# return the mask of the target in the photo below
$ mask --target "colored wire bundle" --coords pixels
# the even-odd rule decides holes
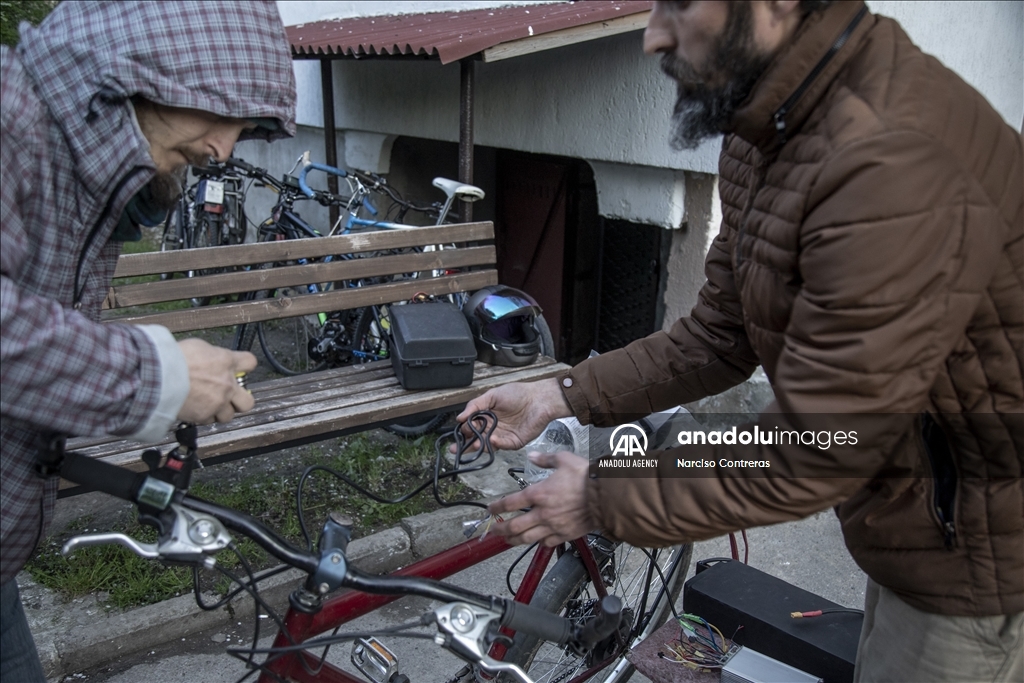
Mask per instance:
[[[659,650],[658,656],[668,661],[673,661],[700,672],[713,672],[721,670],[730,652],[728,642],[718,628],[696,615],[685,613],[679,619],[681,630],[678,640],[668,643],[664,646],[671,654]]]

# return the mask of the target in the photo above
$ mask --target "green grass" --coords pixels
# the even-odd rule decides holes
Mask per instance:
[[[295,507],[295,490],[303,467],[316,463],[338,470],[380,497],[394,498],[414,488],[419,483],[432,475],[434,458],[433,437],[410,441],[363,434],[305,448],[302,465],[293,471],[276,474],[257,473],[236,480],[225,477],[204,477],[200,470],[191,489],[192,494],[250,514],[294,545],[304,545]],[[109,593],[109,605],[119,608],[149,604],[192,591],[192,571],[183,567],[164,568],[156,562],[144,560],[118,545],[80,549],[67,559],[60,554],[60,547],[68,536],[89,531],[119,531],[144,542],[155,542],[155,531],[128,518],[107,529],[90,528],[92,522],[84,518],[58,536],[47,539],[26,568],[37,582],[68,599],[102,591]],[[354,519],[354,537],[364,536],[397,523],[402,518],[439,508],[428,489],[406,502],[394,505],[377,503],[357,493],[344,482],[323,472],[312,475],[304,488],[304,517],[314,542],[329,511],[338,510]],[[240,549],[254,567],[263,568],[278,564],[247,538],[235,538]],[[442,496],[447,500],[472,498],[474,493],[461,484],[442,484]],[[228,585],[217,573],[204,572],[203,588],[224,593]],[[220,566],[237,569],[238,561],[228,550],[217,556]]]

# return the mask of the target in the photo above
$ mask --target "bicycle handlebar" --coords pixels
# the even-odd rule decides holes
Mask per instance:
[[[310,163],[302,168],[298,177],[298,184],[300,189],[307,198],[315,198],[316,192],[306,183],[306,176],[310,170],[317,170],[344,178],[349,175],[345,170],[323,164],[315,163]]]
[[[192,496],[186,495],[183,499],[183,506],[210,515],[218,519],[228,528],[250,538],[272,555],[290,566],[311,574],[316,571],[320,561],[318,556],[311,552],[292,546],[271,530],[247,514]]]
[[[581,628],[569,620],[541,609],[509,599],[475,593],[463,588],[423,577],[370,575],[349,566],[344,555],[350,536],[349,522],[333,512],[325,524],[317,552],[294,547],[250,515],[186,494],[189,475],[198,458],[195,454],[194,427],[182,426],[178,432],[180,444],[185,445],[184,430],[191,429],[192,439],[188,454],[184,458],[172,450],[163,466],[159,466],[160,451],[147,451],[142,457],[150,468],[149,473],[137,473],[73,452],[64,453],[59,472],[65,479],[137,504],[148,515],[161,517],[165,525],[158,543],[146,556],[212,565],[212,554],[231,542],[225,533],[221,544],[203,547],[198,543],[193,548],[179,530],[174,537],[166,529],[182,527],[178,522],[181,515],[187,519],[195,513],[217,520],[226,527],[251,539],[279,560],[308,574],[306,589],[318,602],[318,596],[341,587],[376,594],[416,595],[448,603],[463,602],[488,610],[500,619],[500,625],[584,652],[619,629],[623,605],[617,597],[607,596],[597,606],[597,615]],[[69,541],[65,549],[103,543],[134,540],[119,534],[102,534],[96,537],[78,537]]]
[[[245,173],[248,177],[253,178],[270,185],[279,191],[283,191],[287,189],[286,185],[272,176],[264,169],[252,165],[240,159],[231,157],[225,161],[225,165],[229,166]]]

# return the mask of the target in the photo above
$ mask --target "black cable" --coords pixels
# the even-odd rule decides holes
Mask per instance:
[[[307,549],[312,550],[313,542],[306,525],[303,512],[302,499],[305,483],[309,476],[315,472],[320,471],[330,474],[341,480],[361,494],[379,503],[386,504],[395,504],[404,502],[416,495],[432,484],[431,480],[424,481],[421,485],[410,492],[395,499],[385,499],[364,488],[342,473],[323,465],[314,465],[306,468],[300,478],[296,491],[296,498],[297,514],[301,532],[306,544]]]
[[[425,633],[402,633],[402,631],[428,625],[421,619],[414,622],[408,622],[377,631],[347,632],[322,638],[318,638],[287,646],[245,649],[227,648],[227,652],[236,656],[250,653],[272,655],[276,659],[288,654],[322,646],[329,646],[362,638],[369,638],[383,636],[393,636],[409,638],[433,640],[435,636]],[[270,662],[269,657],[264,666]]]
[[[799,612],[792,612],[791,615],[794,618],[811,618],[828,614],[847,613],[863,615],[865,611],[855,608],[827,608],[829,609],[810,610]]]
[[[236,545],[232,542],[228,547],[235,553],[243,567],[249,580],[249,585],[256,586],[256,581],[251,566],[247,560]],[[254,647],[259,643],[260,623],[260,607],[258,603],[254,610],[254,626],[253,645]],[[247,666],[252,668],[252,657],[250,657]]]
[[[344,474],[326,466],[314,465],[307,467],[301,476],[296,489],[296,504],[298,521],[307,550],[312,550],[313,542],[306,525],[302,501],[305,484],[311,474],[318,471],[326,472],[345,482],[357,492],[381,504],[397,504],[410,499],[432,485],[435,501],[442,507],[464,505],[487,509],[485,504],[474,501],[445,501],[440,497],[439,486],[442,479],[453,479],[459,475],[484,469],[494,463],[494,453],[489,441],[497,422],[497,418],[492,411],[479,411],[471,416],[466,424],[473,434],[473,440],[467,443],[476,442],[480,444],[470,457],[463,459],[463,453],[467,444],[466,438],[458,427],[451,432],[441,436],[435,443],[435,459],[433,476],[408,493],[393,499],[384,498],[363,487]],[[457,445],[454,468],[441,472],[441,464],[443,457],[443,441],[451,437]],[[487,461],[472,467],[463,467],[462,465],[476,462],[486,451]]]
[[[466,424],[474,435],[474,440],[481,444],[471,457],[465,459],[466,464],[476,462],[486,451],[488,459],[481,464],[470,467],[462,467],[466,440],[459,427],[435,441],[435,461],[433,494],[436,502],[443,507],[450,507],[464,505],[487,509],[487,505],[474,501],[444,501],[440,496],[439,484],[441,478],[454,477],[458,475],[481,470],[490,466],[494,461],[494,453],[489,441],[497,422],[497,418],[492,411],[479,411],[471,416]],[[456,444],[454,469],[441,473],[441,464],[443,457],[443,444],[448,438],[452,438]],[[477,425],[478,421],[483,421],[483,429]]]
[[[257,588],[244,583],[234,574],[228,570],[218,565],[214,567],[231,580],[244,588],[255,600],[257,607],[255,611],[257,624],[259,620],[259,607],[263,608],[278,627],[279,633],[284,635],[291,644],[295,647],[295,641],[286,627],[282,618],[260,595]],[[233,653],[246,651],[227,649],[228,653],[245,662],[250,666],[253,662],[253,656],[262,652],[257,650],[255,644],[250,650],[251,654],[246,659]],[[269,674],[282,683],[287,683],[265,667],[273,661],[269,659],[263,663],[255,663],[259,670]],[[311,669],[304,658],[300,658],[300,663],[309,675],[315,676],[318,672]],[[248,563],[243,560],[244,567],[248,568]],[[240,681],[249,676],[252,672],[242,677]]]
[[[659,576],[662,586],[660,591],[653,604],[656,606],[658,601],[661,599],[662,591],[666,595],[666,599],[674,618],[678,621],[681,617],[674,605],[670,595],[668,595],[668,583],[661,569],[650,552],[646,549],[641,547],[633,546],[642,551],[651,561]],[[673,563],[673,567],[670,573],[673,574],[678,570],[678,565],[681,561],[682,555],[679,555]]]
[[[511,564],[506,573],[506,585],[509,592],[512,595],[513,599],[518,591],[512,588],[511,581],[511,575],[515,568],[530,551],[536,548],[539,542],[535,542],[526,548]]]
[[[215,603],[211,604],[202,603],[200,592],[199,566],[193,566],[193,585],[196,598],[197,606],[204,611],[212,611],[221,608],[245,589],[241,586],[239,586],[228,593],[221,599]],[[271,577],[282,573],[292,568],[285,564],[270,569],[256,575],[255,580],[257,583]]]
[[[241,582],[237,576],[228,570],[218,565],[214,568],[236,583],[243,586],[248,593],[253,597],[259,607],[262,607],[267,613],[270,618],[274,620],[281,632],[285,634],[289,641],[293,643],[295,642],[286,628],[283,620],[280,616],[260,595],[257,589]]]

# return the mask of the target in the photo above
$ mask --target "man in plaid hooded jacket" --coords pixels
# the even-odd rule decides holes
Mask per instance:
[[[252,406],[252,399],[234,382],[234,373],[254,368],[255,357],[212,347],[196,339],[179,342],[164,327],[99,324],[98,317],[123,241],[140,238],[140,226],[160,223],[178,191],[186,164],[228,157],[237,139],[294,136],[295,88],[289,49],[275,3],[271,2],[62,3],[37,29],[23,24],[19,47],[0,51],[0,143],[0,236],[0,358],[0,484],[3,498],[0,522],[0,580],[1,588],[0,679],[42,680],[42,673],[21,607],[14,578],[44,534],[55,498],[57,479],[41,480],[32,470],[40,434],[120,435],[144,441],[158,440],[179,420],[198,422],[225,421]]]

